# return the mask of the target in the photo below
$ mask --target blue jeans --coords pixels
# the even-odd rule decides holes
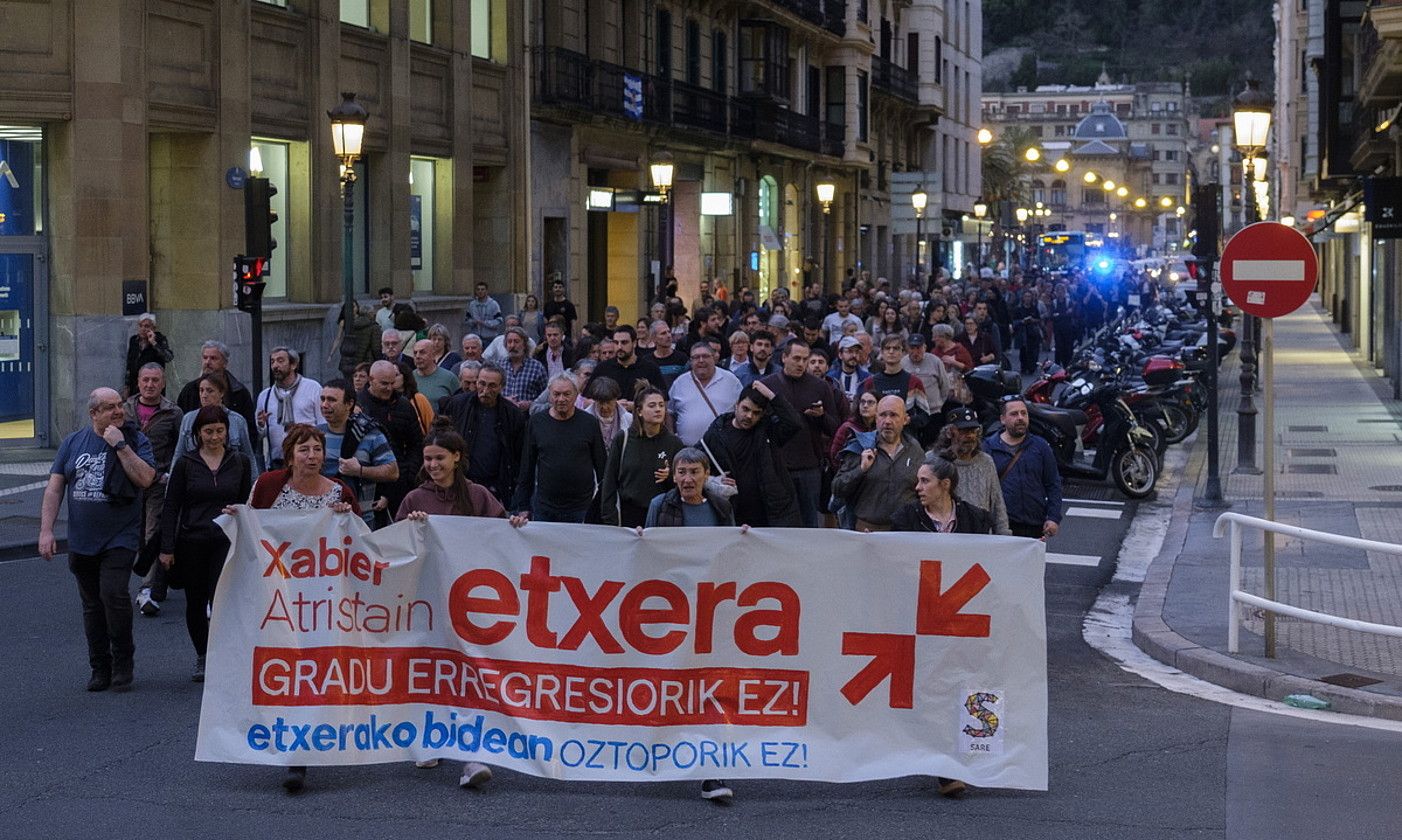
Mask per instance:
[[[820,512],[821,494],[821,469],[816,468],[791,470],[790,474],[795,484],[798,507],[803,527],[810,528],[821,527],[822,521]]]
[[[587,503],[581,507],[562,507],[554,505],[544,500],[537,494],[532,497],[530,520],[540,522],[556,522],[581,524],[585,522],[589,507]]]

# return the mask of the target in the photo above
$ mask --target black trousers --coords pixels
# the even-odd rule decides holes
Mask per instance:
[[[1074,349],[1077,339],[1077,332],[1057,330],[1054,334],[1055,340],[1055,359],[1057,364],[1063,367],[1070,366]]]
[[[185,586],[187,630],[197,655],[204,656],[207,651],[209,624],[207,610],[212,601],[217,583],[229,546],[228,538],[221,536],[178,539],[174,555],[176,566],[180,567],[180,574]]]
[[[69,554],[69,567],[76,579],[82,604],[84,628],[89,650],[90,665],[93,670],[106,672],[131,670],[134,661],[133,608],[129,585],[135,554],[134,550],[123,548],[110,548],[96,555]]]
[[[1009,526],[1014,536],[1025,537],[1035,539],[1041,539],[1043,535],[1044,524],[1040,523],[1032,524],[1010,521]]]

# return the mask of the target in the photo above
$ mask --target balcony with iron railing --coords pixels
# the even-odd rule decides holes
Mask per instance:
[[[910,71],[876,54],[872,59],[873,86],[878,90],[911,102],[918,102],[918,92],[915,76]]]
[[[626,109],[627,78],[631,76],[639,80],[642,93],[642,123],[712,132],[723,136],[776,143],[809,152],[841,157],[844,151],[845,127],[841,124],[820,122],[817,117],[796,113],[772,98],[732,97],[700,86],[643,73],[562,48],[545,48],[536,53],[536,105],[624,119],[638,119]]]

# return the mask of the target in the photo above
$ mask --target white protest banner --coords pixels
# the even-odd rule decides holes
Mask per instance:
[[[915,774],[954,777],[979,786],[1047,789],[1047,687],[1042,543],[1018,538],[949,534],[863,534],[832,530],[700,528],[650,529],[641,536],[622,528],[534,523],[517,530],[504,521],[438,515],[371,533],[352,514],[240,510],[222,520],[234,543],[215,598],[197,753],[198,760],[283,765],[357,764],[438,758],[476,760],[554,779],[631,781],[775,777],[821,781],[857,781]]]

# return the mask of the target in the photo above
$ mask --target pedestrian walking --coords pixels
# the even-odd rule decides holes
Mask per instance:
[[[468,302],[464,319],[464,332],[476,334],[484,345],[489,343],[500,334],[504,320],[500,305],[489,296],[487,283],[478,281],[475,285],[473,299]]]
[[[193,433],[193,423],[199,409],[211,405],[223,405],[227,407],[226,394],[229,386],[226,372],[217,371],[205,374],[196,382],[199,405],[193,410],[187,411],[181,419],[175,448],[171,459],[172,463],[198,447],[198,442]],[[228,431],[226,446],[245,455],[251,461],[254,481],[261,473],[257,460],[256,452],[250,430],[242,415],[231,409],[228,419]]]
[[[187,629],[197,657],[191,679],[196,682],[204,681],[211,605],[218,579],[230,547],[227,535],[212,521],[228,506],[239,504],[248,498],[253,482],[250,459],[227,446],[229,411],[221,406],[211,405],[197,411],[192,429],[200,447],[185,454],[171,469],[160,529],[161,542],[159,564],[185,591]]]
[[[89,425],[64,438],[53,463],[42,502],[38,545],[39,553],[47,562],[57,553],[53,530],[61,504],[67,496],[69,568],[77,582],[82,604],[91,675],[86,690],[127,689],[132,685],[134,671],[133,608],[128,582],[141,536],[142,492],[156,481],[155,460],[149,440],[131,422],[127,424],[120,394],[109,387],[92,390],[88,400]]]
[[[607,458],[597,418],[574,408],[578,392],[575,380],[563,374],[550,382],[550,409],[530,416],[526,426],[519,482],[512,508],[516,513],[537,521],[583,523],[603,476]]]
[[[806,372],[810,349],[806,342],[795,338],[783,347],[781,360],[782,365],[780,372],[764,378],[763,383],[802,414],[802,421],[797,432],[781,445],[781,454],[796,489],[802,527],[816,528],[821,526],[820,510],[822,483],[821,469],[827,442],[836,431],[842,420],[833,389],[822,379]]]
[[[362,511],[369,512],[374,504],[380,484],[392,485],[399,480],[399,466],[387,438],[376,422],[364,413],[354,411],[356,404],[355,393],[349,382],[343,379],[335,379],[322,386],[320,409],[324,421],[315,427],[324,435],[326,451],[322,469],[323,476],[344,481],[354,492]]]
[[[1029,416],[1026,402],[1019,397],[1003,400],[1001,416],[1003,431],[985,439],[983,448],[992,458],[997,469],[1010,527],[1013,535],[1038,539],[1047,539],[1057,534],[1062,516],[1062,494],[1061,481],[1054,454],[1048,444],[1040,437],[1029,433]]]
[[[369,384],[356,397],[361,410],[376,422],[387,438],[399,467],[399,478],[392,482],[377,485],[376,509],[379,521],[386,522],[411,487],[412,478],[420,467],[423,434],[416,411],[409,401],[395,390],[396,379],[402,374],[398,367],[382,359],[372,365]]]
[[[157,331],[156,317],[148,311],[138,316],[135,334],[130,337],[126,357],[125,380],[125,392],[128,397],[136,394],[140,372],[147,364],[155,364],[162,368],[173,359],[174,354],[165,335]]]
[[[282,441],[287,427],[298,423],[315,425],[320,420],[319,405],[321,387],[319,383],[301,375],[300,355],[296,351],[284,346],[273,348],[269,356],[272,384],[261,392],[258,399],[257,425],[261,434],[266,434],[268,447],[267,464],[270,469],[281,468]]]
[[[781,447],[799,433],[803,421],[797,410],[760,380],[743,389],[734,411],[723,414],[715,420],[703,438],[701,447],[710,457],[723,483],[736,489],[732,500],[736,521],[755,527],[800,527],[802,521],[793,480],[780,452]]]
[[[308,424],[294,424],[285,431],[281,461],[287,466],[262,474],[254,485],[248,505],[256,509],[312,511],[327,508],[337,513],[353,512],[359,515],[360,511],[353,490],[339,480],[325,477],[321,472],[325,456],[325,436]],[[282,784],[287,793],[299,793],[304,787],[307,767],[303,766],[288,766],[284,772]],[[237,507],[229,507],[224,513],[237,514]]]
[[[466,467],[468,478],[475,483],[483,485],[498,499],[509,499],[514,495],[518,480],[520,459],[525,437],[526,413],[501,396],[506,374],[496,365],[488,363],[482,365],[478,375],[476,394],[456,394],[450,401],[446,412],[452,420],[454,429],[467,443],[469,455]]]
[[[247,387],[228,370],[230,358],[229,348],[223,342],[211,339],[203,342],[201,352],[201,374],[222,373],[227,385],[223,397],[224,405],[240,415],[245,421],[246,428],[251,437],[256,434],[255,402]],[[189,382],[183,387],[176,400],[178,407],[184,412],[194,411],[201,407],[199,392],[199,378]]]
[[[844,448],[840,467],[833,481],[832,492],[852,509],[858,531],[890,531],[893,514],[899,506],[914,500],[915,477],[925,455],[916,438],[906,433],[907,419],[904,401],[896,396],[887,396],[878,401],[875,432],[856,432]]]
[[[419,485],[405,496],[396,512],[395,521],[426,521],[430,515],[443,515],[499,518],[506,518],[506,512],[500,501],[486,488],[471,481],[466,472],[470,452],[467,444],[446,419],[439,418],[424,441],[422,452],[422,467],[417,478]],[[492,779],[492,771],[487,765],[477,762],[465,762],[459,781],[460,787],[476,789]],[[438,758],[416,762],[416,768],[427,769],[438,767]]]
[[[604,524],[636,527],[643,524],[648,512],[648,506],[654,497],[671,489],[672,458],[683,446],[681,439],[666,429],[667,399],[660,389],[646,388],[634,397],[635,411],[632,427],[615,436],[610,446],[602,484],[601,518]]]
[[[128,422],[134,422],[150,441],[155,459],[156,479],[150,490],[144,494],[142,529],[142,550],[147,549],[159,533],[167,480],[180,435],[182,413],[176,404],[164,396],[165,369],[153,361],[143,366],[138,375],[136,392],[125,401],[124,410]],[[158,614],[167,590],[163,568],[154,562],[142,578],[135,604],[142,615],[150,617]]]
[[[957,489],[958,497],[981,509],[988,511],[993,520],[995,534],[1011,535],[1007,517],[1007,513],[997,469],[992,458],[982,450],[982,426],[975,411],[967,407],[959,407],[950,410],[946,418],[947,422],[933,451],[945,453],[960,473]]]

